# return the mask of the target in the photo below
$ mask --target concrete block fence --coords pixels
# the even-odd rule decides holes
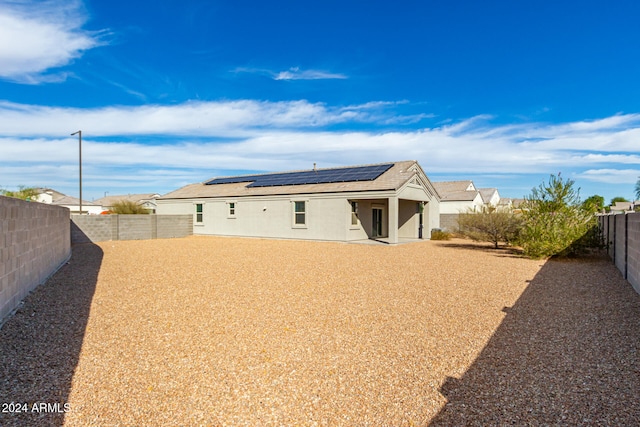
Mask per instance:
[[[69,259],[71,254],[69,210],[66,208],[0,196],[0,324],[19,304],[26,295],[50,276]]]
[[[603,240],[606,246],[609,255],[626,280],[631,284],[638,293],[640,293],[640,212],[633,212],[632,213],[603,215],[599,216],[599,225]]]
[[[137,240],[163,238],[185,237],[193,234],[193,215],[114,215],[71,215],[71,243],[81,243],[114,240]]]

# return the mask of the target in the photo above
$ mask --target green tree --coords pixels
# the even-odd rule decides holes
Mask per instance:
[[[595,213],[601,212],[605,207],[605,200],[603,196],[597,195],[593,195],[585,200],[582,204],[582,208],[586,211],[590,212]]]
[[[147,214],[150,212],[144,208],[140,205],[135,202],[126,200],[121,200],[114,203],[111,209],[111,212],[117,214]]]
[[[526,255],[533,258],[543,258],[556,255],[565,256],[576,254],[592,244],[594,237],[596,222],[594,213],[586,208],[580,203],[579,190],[574,189],[574,181],[569,179],[565,180],[559,174],[550,176],[548,183],[543,183],[532,189],[532,193],[526,197],[522,207],[523,211],[524,226],[520,236],[520,242]]]
[[[640,200],[640,177],[638,177],[638,179],[635,185],[635,198],[636,200]]]
[[[28,187],[21,185],[16,191],[12,191],[3,189],[0,189],[0,194],[7,197],[11,197],[20,199],[25,200],[33,200],[38,194],[38,190],[32,187]]]
[[[476,241],[484,241],[493,243],[495,248],[499,248],[499,243],[503,242],[508,245],[514,243],[517,239],[522,226],[522,220],[521,216],[515,214],[509,209],[504,207],[500,208],[483,206],[481,212],[474,212],[470,211],[460,214],[458,220],[459,229],[460,233]]]
[[[620,196],[618,196],[613,198],[612,197],[610,205],[614,205],[618,202],[624,203],[630,201],[625,198]]]

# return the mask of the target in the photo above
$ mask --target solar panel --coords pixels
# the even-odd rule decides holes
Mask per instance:
[[[312,184],[363,181],[371,181],[376,179],[381,175],[392,167],[393,163],[386,164],[330,169],[314,170],[298,172],[288,172],[271,174],[239,176],[235,177],[217,178],[205,183],[207,185],[249,182],[248,188],[261,187]]]

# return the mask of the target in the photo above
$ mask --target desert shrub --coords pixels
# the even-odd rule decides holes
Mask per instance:
[[[543,258],[553,256],[570,256],[580,253],[593,244],[594,238],[597,234],[596,228],[596,217],[591,209],[585,209],[584,205],[580,203],[579,190],[573,189],[574,181],[569,179],[564,181],[559,174],[550,176],[549,182],[540,184],[537,188],[532,189],[531,195],[526,197],[522,207],[523,211],[524,226],[520,236],[520,243],[526,255],[533,258]]]
[[[517,242],[522,226],[522,220],[521,216],[513,213],[510,208],[502,207],[488,207],[484,206],[480,212],[471,212],[461,213],[458,219],[459,231],[462,235],[477,241],[492,242],[497,249],[501,241],[509,246]]]
[[[114,203],[110,211],[115,214],[147,214],[150,212],[144,208],[140,205],[135,202],[126,200],[122,200]]]
[[[39,192],[36,188],[23,186],[21,185],[16,191],[12,191],[3,189],[0,189],[0,195],[3,195],[7,197],[17,198],[23,200],[34,200],[36,196],[37,196]]]
[[[431,240],[450,240],[451,238],[451,234],[438,229],[434,229],[431,233]]]

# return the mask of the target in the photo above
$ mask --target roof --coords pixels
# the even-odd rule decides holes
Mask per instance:
[[[481,188],[477,190],[480,192],[480,193],[484,202],[485,203],[489,203],[491,199],[498,191],[496,188]]]
[[[157,199],[160,195],[156,193],[145,193],[141,194],[136,194],[116,195],[108,196],[95,200],[94,202],[102,205],[103,206],[113,206],[114,202],[125,201],[129,201],[137,203],[143,202],[149,200]]]
[[[317,169],[317,173],[324,174],[331,172],[337,174],[348,173],[348,169],[387,165],[392,165],[373,180],[311,183],[288,185],[250,186],[259,177],[276,178],[280,175],[293,173],[297,174],[312,172],[314,170],[281,172],[272,174],[248,175],[212,179],[201,183],[191,184],[159,197],[158,200],[218,197],[232,197],[321,193],[351,192],[397,190],[416,174],[411,166],[417,165],[417,161],[402,161],[393,163],[385,163],[334,168]],[[216,180],[223,183],[209,185],[205,184]]]
[[[80,199],[70,196],[64,196],[53,200],[52,205],[69,206],[79,206],[80,202]],[[93,202],[83,201],[82,202],[82,206],[101,206]]]
[[[52,205],[72,206],[80,204],[80,199],[70,196],[64,194],[55,190],[48,188],[38,188],[37,190],[39,195],[42,194],[50,194],[52,198]],[[97,205],[96,203],[83,200],[82,203],[85,206],[92,206]]]
[[[616,211],[630,211],[634,209],[634,207],[637,202],[617,202],[609,208],[611,209],[609,210]]]
[[[441,201],[473,201],[477,196],[478,192],[475,188],[471,180],[466,180],[462,181],[433,182],[434,186],[441,197]],[[469,190],[469,188],[473,188],[473,190]]]

